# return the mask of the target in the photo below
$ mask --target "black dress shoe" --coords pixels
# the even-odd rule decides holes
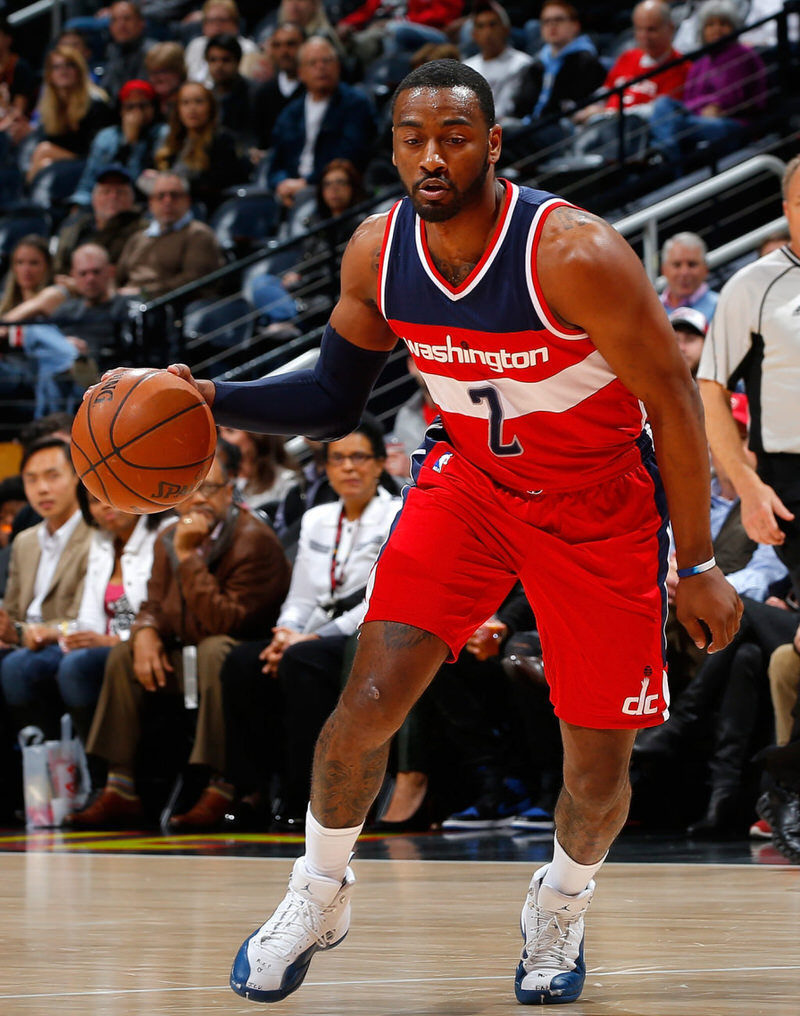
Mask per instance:
[[[740,806],[738,796],[732,791],[712,791],[706,812],[700,819],[688,827],[687,832],[692,839],[715,839],[733,836],[740,832]]]
[[[759,797],[756,807],[757,813],[771,825],[773,833],[773,843],[781,853],[795,864],[800,863],[800,794],[780,783],[771,780],[768,789]]]

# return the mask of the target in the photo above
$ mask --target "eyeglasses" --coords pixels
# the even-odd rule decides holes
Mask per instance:
[[[202,484],[195,490],[194,494],[200,494],[203,498],[208,498],[214,495],[219,490],[224,487],[228,486],[228,482],[226,481],[221,483],[206,482]]]
[[[334,452],[327,455],[327,463],[331,465],[338,466],[344,465],[349,460],[354,466],[359,467],[365,465],[367,462],[376,458],[375,454],[370,454],[363,452],[355,452],[351,454],[346,454]]]
[[[175,190],[171,191],[153,192],[151,196],[152,200],[162,200],[168,198],[172,198],[173,200],[177,200],[181,198],[188,198],[189,196],[186,192],[182,191]]]
[[[571,18],[565,15],[553,16],[540,18],[540,25],[557,24],[573,20]]]

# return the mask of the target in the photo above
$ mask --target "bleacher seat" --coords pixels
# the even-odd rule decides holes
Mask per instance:
[[[278,222],[278,205],[272,194],[262,191],[246,191],[226,199],[212,215],[208,224],[214,231],[223,250],[238,256],[242,256],[257,248],[264,246],[268,238],[274,235]]]
[[[30,184],[28,199],[30,203],[49,212],[53,219],[54,228],[58,227],[68,213],[71,199],[85,166],[85,159],[69,159],[54,162],[40,170]]]

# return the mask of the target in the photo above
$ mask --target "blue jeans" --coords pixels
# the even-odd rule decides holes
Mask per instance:
[[[62,655],[56,675],[56,681],[62,699],[68,709],[94,708],[98,700],[103,679],[105,666],[111,647],[98,647],[73,650]]]
[[[650,122],[650,136],[653,143],[679,173],[683,169],[683,151],[703,141],[714,143],[719,155],[733,152],[741,145],[745,135],[745,129],[738,121],[723,117],[706,117],[693,115],[677,100],[667,97],[662,97],[655,101]]]
[[[62,651],[56,643],[36,651],[27,649],[15,649],[3,657],[0,663],[0,682],[6,703],[9,707],[24,711],[24,724],[33,723],[40,727],[48,737],[58,737],[59,721],[63,708],[55,679],[55,675],[63,656]]]
[[[245,284],[245,295],[252,305],[261,312],[261,318],[272,322],[289,320],[297,314],[297,305],[281,281],[276,275],[267,273],[251,277]]]

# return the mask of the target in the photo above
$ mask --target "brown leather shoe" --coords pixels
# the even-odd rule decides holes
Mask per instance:
[[[135,828],[140,822],[143,812],[141,802],[138,797],[131,799],[125,797],[108,788],[104,788],[98,797],[83,810],[69,814],[65,821],[68,826],[75,828],[100,829],[131,826]]]
[[[204,789],[199,799],[190,810],[180,815],[173,815],[168,822],[171,829],[193,831],[199,829],[206,829],[222,826],[225,815],[232,809],[232,801],[230,795],[211,784]]]

